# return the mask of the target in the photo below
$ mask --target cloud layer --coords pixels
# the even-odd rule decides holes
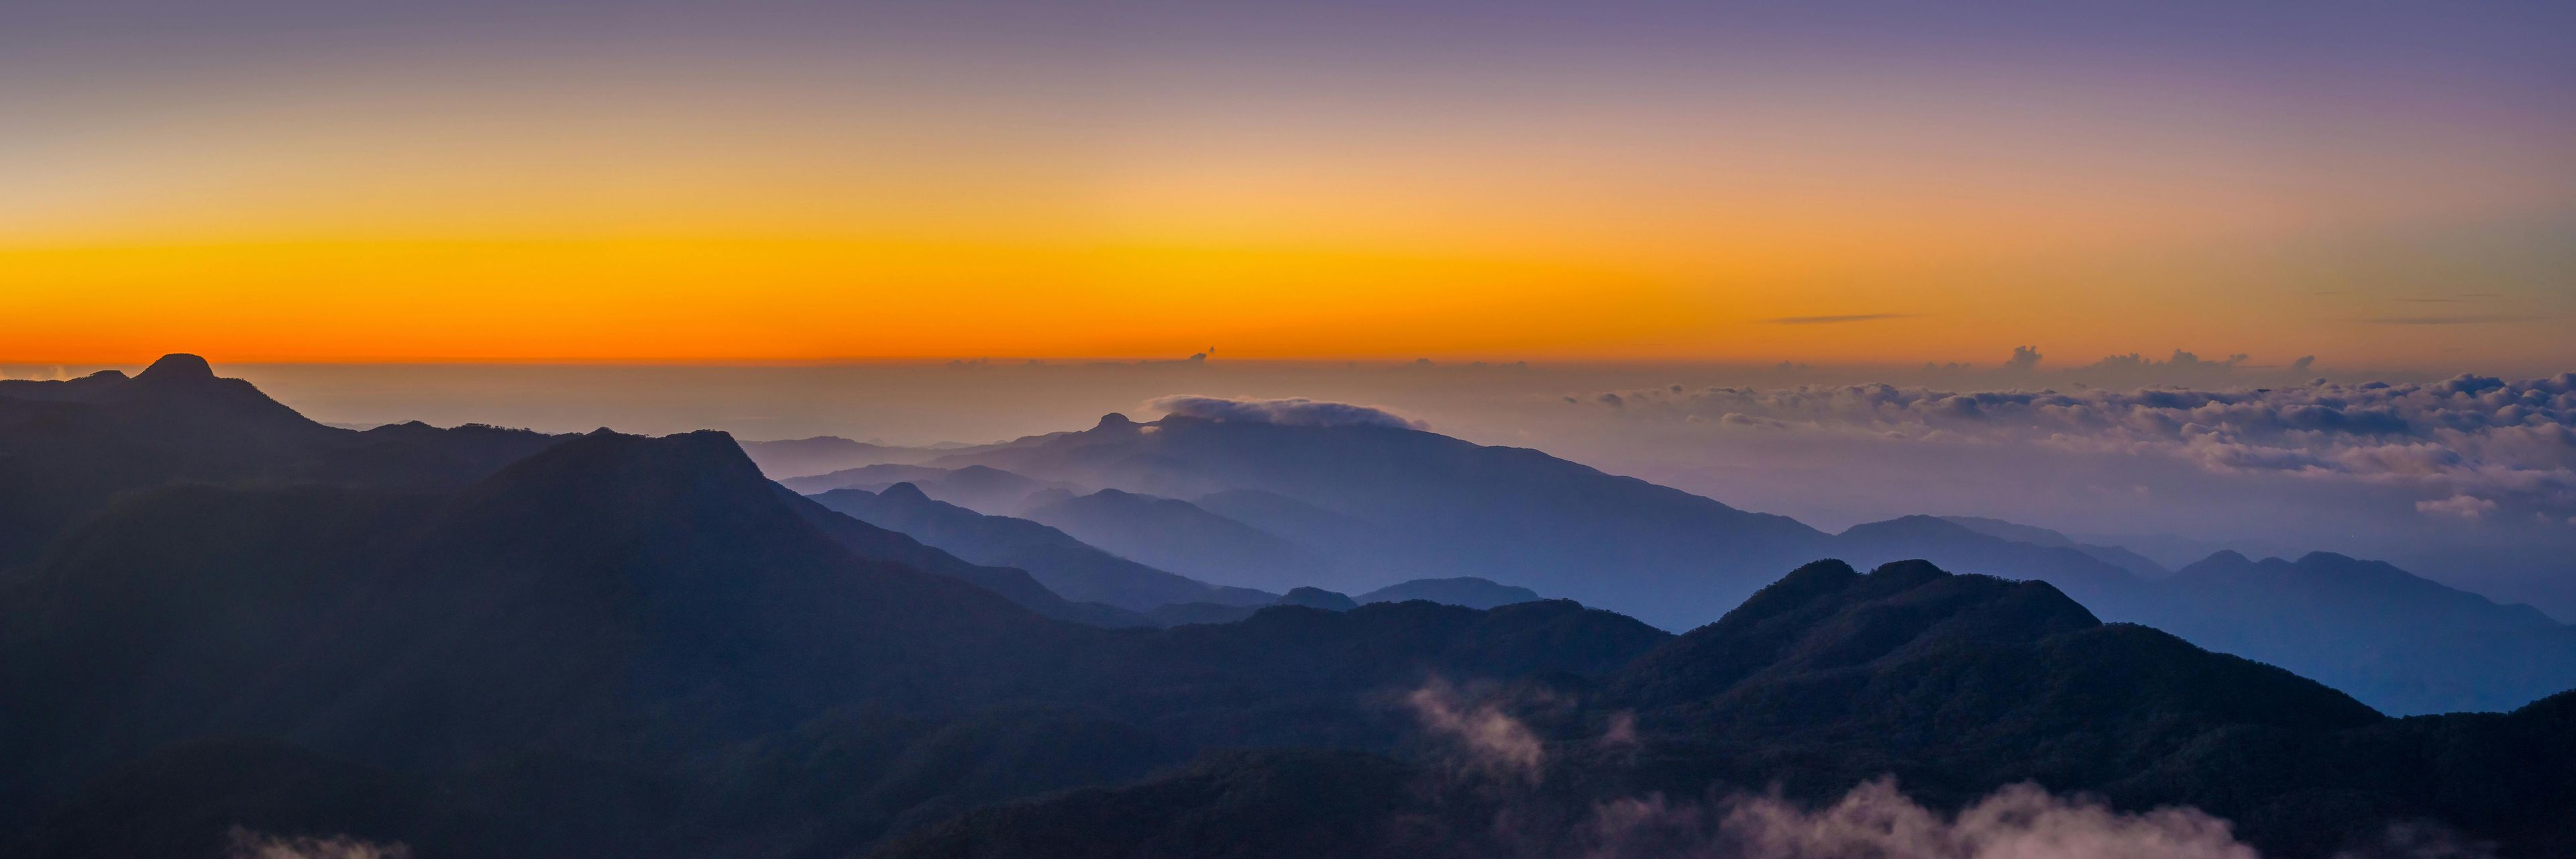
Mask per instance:
[[[2437,382],[2344,384],[2323,381],[2269,388],[2201,389],[1951,391],[1890,385],[1810,386],[1776,390],[1718,387],[1676,392],[1666,388],[1605,392],[1575,402],[1611,406],[1632,415],[1662,416],[1725,430],[1822,432],[1893,441],[1974,444],[2037,444],[2068,450],[2176,458],[2211,472],[2279,474],[2405,487],[2422,495],[2424,514],[2475,519],[2493,513],[2504,500],[2562,514],[2576,506],[2576,373],[2517,381],[2468,374]]]
[[[1170,415],[1219,421],[1265,423],[1289,426],[1331,427],[1342,426],[1377,426],[1410,429],[1427,429],[1427,425],[1376,407],[1298,398],[1276,399],[1232,398],[1191,395],[1177,395],[1157,398],[1148,402],[1147,407]]]

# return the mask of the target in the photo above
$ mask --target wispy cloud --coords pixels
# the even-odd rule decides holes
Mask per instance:
[[[2455,315],[2453,316],[2415,316],[2375,317],[2362,320],[2367,323],[2389,325],[2427,326],[2481,324],[2516,321],[2516,317],[2504,315]]]
[[[1796,325],[1811,325],[1847,323],[1912,318],[1917,318],[1920,314],[1894,313],[1871,313],[1865,314],[1780,317],[1761,320],[1769,324]]]

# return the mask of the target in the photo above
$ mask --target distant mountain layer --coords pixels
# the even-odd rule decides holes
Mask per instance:
[[[823,506],[872,524],[906,534],[976,563],[1025,570],[1052,591],[1070,600],[1103,603],[1141,612],[1172,603],[1209,602],[1236,605],[1264,605],[1276,600],[1277,594],[1247,589],[1216,586],[1146,566],[1089,546],[1053,528],[1031,521],[983,514],[931,499],[909,483],[897,483],[880,493],[841,488],[812,497]]]
[[[2466,597],[2469,607],[2406,624],[2375,620],[2415,612],[2414,586],[2394,587],[2371,575],[2300,577],[2282,584],[2305,595],[2252,601],[2241,586],[2176,575],[2138,553],[1999,520],[1911,516],[1824,535],[1786,518],[1742,512],[1716,502],[1524,450],[1483,447],[1417,430],[1387,426],[1299,426],[1175,417],[1143,425],[1113,416],[1094,428],[956,451],[933,462],[940,467],[986,466],[1029,477],[1195,500],[1196,511],[1239,523],[1329,560],[1328,571],[1219,579],[1274,591],[1309,584],[1359,594],[1411,579],[1469,577],[1508,582],[1624,612],[1676,631],[1706,623],[1752,592],[1774,570],[1825,556],[1865,565],[1925,558],[1955,569],[2055,584],[2106,618],[2152,623],[2208,646],[2291,668],[2400,714],[2505,709],[2576,684],[2562,625],[2528,632],[2529,613],[2408,576],[2421,585]],[[1123,554],[1186,542],[1186,528],[1131,515],[1116,530],[1063,527],[1071,535]],[[2299,609],[2310,633],[2292,636],[2237,631],[2284,628],[2256,615],[2273,605],[2374,606],[2352,612]],[[1148,562],[1189,574],[1184,557]]]
[[[1297,544],[1184,501],[1110,489],[1078,496],[1060,492],[1034,499],[1026,518],[1050,525],[1089,544],[1164,569],[1219,584],[1265,590],[1336,581],[1330,563]]]
[[[2171,574],[2172,570],[2128,548],[2116,545],[2095,545],[2078,542],[2057,531],[1990,518],[1953,516],[1938,517],[1974,531],[2012,541],[2047,547],[2074,548],[2097,559],[2145,578],[2161,578]]]
[[[766,476],[780,480],[805,477],[882,463],[914,463],[936,454],[926,449],[895,447],[830,436],[822,436],[803,439],[747,442],[740,445]]]
[[[1398,602],[1410,600],[1422,600],[1481,609],[1517,603],[1537,601],[1542,597],[1527,588],[1503,585],[1481,578],[1461,577],[1444,579],[1423,579],[1403,582],[1363,594],[1356,598],[1359,603]]]
[[[1250,491],[1273,497],[1259,502],[1233,495],[1239,506],[1261,504],[1278,518],[1319,524],[1338,514],[1384,536],[1353,542],[1301,539],[1293,545],[1324,554],[1329,570],[1302,582],[1345,591],[1365,591],[1408,579],[1470,576],[1512,582],[1599,605],[1616,606],[1667,628],[1684,628],[1711,620],[1759,586],[1764,573],[1827,554],[1828,536],[1784,517],[1747,513],[1705,498],[1521,449],[1486,447],[1426,432],[1387,426],[1306,426],[1169,417],[1147,425],[1107,418],[1096,428],[953,452],[931,463],[940,466],[984,465],[1024,475],[1171,499]],[[1181,573],[1210,578],[1182,563],[1132,554],[1142,534],[1094,532],[1034,511],[1030,514],[1088,542]],[[1265,589],[1282,582],[1235,582]]]

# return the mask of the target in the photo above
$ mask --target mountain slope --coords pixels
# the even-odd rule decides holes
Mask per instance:
[[[2025,779],[2055,790],[2091,793],[2128,812],[2189,804],[2224,816],[2264,855],[2317,857],[2378,843],[2391,820],[2434,819],[2467,829],[2466,839],[2501,838],[2504,857],[2559,856],[2576,835],[2576,692],[2510,713],[2390,720],[2334,691],[2271,667],[2201,650],[2148,628],[2103,624],[2049,585],[1949,574],[1916,561],[1861,574],[1838,562],[1817,562],[1773,584],[1721,621],[1672,640],[1591,684],[1532,694],[1502,690],[1422,716],[1420,756],[1250,755],[1219,758],[1132,786],[1082,791],[974,812],[888,845],[878,857],[1001,857],[1037,843],[1062,856],[1288,856],[1697,855],[1699,824],[1729,813],[1721,797],[1738,792],[1817,804],[1891,771],[1913,800],[1947,811]],[[2078,849],[2156,855],[2173,846],[2088,828]],[[1648,836],[1622,844],[1639,854],[1606,848],[1603,836],[1619,832]],[[1524,736],[1533,747],[1491,745]]]
[[[2257,562],[2227,551],[2184,568],[2158,588],[2159,598],[2136,617],[2214,650],[2257,655],[2402,714],[2509,710],[2535,699],[2576,686],[2576,627],[2558,623],[2526,605],[2505,605],[2413,575],[2392,565],[2315,552],[2292,561],[2273,558]]]
[[[1373,524],[1399,538],[1363,557],[1335,556],[1337,576],[1306,583],[1361,592],[1412,578],[1473,576],[1515,583],[1624,611],[1669,628],[1684,628],[1715,617],[1780,570],[1820,555],[1827,537],[1788,518],[1743,512],[1711,500],[1521,449],[1482,446],[1428,432],[1387,426],[1295,426],[1172,416],[1147,424],[1107,419],[1094,429],[958,451],[932,464],[983,464],[1029,476],[1173,497],[1194,497],[1235,490],[1261,491]],[[1210,579],[1186,567],[1138,558],[1166,569]],[[1122,551],[1073,527],[1064,529],[1087,542]]]
[[[1305,548],[1258,529],[1206,511],[1187,502],[1108,489],[1088,495],[1063,497],[1033,505],[1026,513],[1028,519],[1051,526],[1087,544],[1199,580],[1245,589],[1281,591],[1334,578],[1328,563]]]
[[[962,507],[933,500],[908,483],[898,483],[877,494],[855,489],[834,490],[811,497],[823,506],[875,525],[900,532],[979,564],[1025,569],[1047,588],[1071,600],[1103,603],[1145,612],[1165,604],[1199,602],[1258,606],[1273,601],[1277,595],[1248,589],[1219,587],[1149,567],[1097,549],[1053,528],[1028,520],[984,515]]]
[[[1359,603],[1396,602],[1416,599],[1480,609],[1539,600],[1540,596],[1530,589],[1509,586],[1478,578],[1467,577],[1447,579],[1426,579],[1403,582],[1363,594],[1355,598]]]
[[[32,560],[49,540],[99,509],[118,493],[180,481],[227,482],[260,479],[435,488],[459,486],[560,439],[531,432],[481,427],[440,430],[416,423],[361,432],[320,425],[269,398],[244,380],[217,378],[202,358],[174,353],[129,379],[114,370],[63,382],[12,381],[0,386],[0,567]]]

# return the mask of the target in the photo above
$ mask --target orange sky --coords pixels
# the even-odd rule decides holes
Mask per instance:
[[[1014,45],[971,27],[872,52],[773,34],[738,44],[655,33],[649,43],[525,44],[474,36],[304,57],[214,53],[170,68],[67,50],[0,68],[0,141],[0,362],[127,363],[181,348],[229,361],[593,360],[687,361],[1176,356],[1214,345],[1228,358],[1988,362],[2025,343],[2068,357],[2183,348],[2277,362],[2312,353],[2335,365],[2549,367],[2567,364],[2576,188],[2566,116],[2518,113],[2512,101],[2369,87],[2367,100],[2154,65],[1792,54],[1711,61],[1687,44],[1626,52],[1551,44],[1534,31],[1487,34],[1528,57],[1364,51],[1325,62],[1291,51],[1147,57]]]

